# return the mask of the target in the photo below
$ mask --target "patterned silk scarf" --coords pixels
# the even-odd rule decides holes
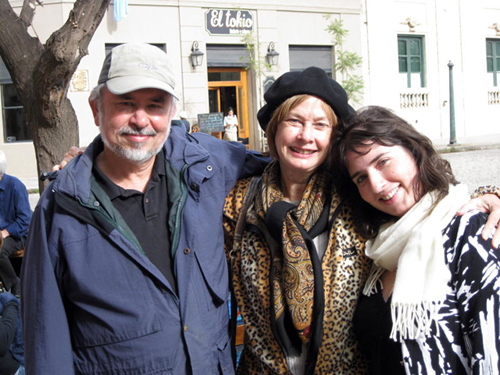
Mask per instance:
[[[302,342],[309,343],[313,313],[315,286],[313,263],[307,243],[313,243],[304,239],[318,221],[328,200],[325,193],[326,187],[326,175],[322,172],[316,172],[311,178],[300,201],[297,206],[288,204],[292,208],[287,211],[283,221],[278,223],[273,223],[272,228],[266,226],[270,233],[277,243],[276,250],[273,255],[273,266],[272,292],[275,318],[276,322],[280,321],[285,325],[285,331],[289,329],[286,321],[283,323],[284,316],[290,317],[294,327]],[[272,209],[274,205],[285,204],[280,186],[280,174],[278,162],[273,162],[266,169],[262,177],[262,187],[261,194],[256,196],[255,205],[257,215],[266,222],[266,216]]]

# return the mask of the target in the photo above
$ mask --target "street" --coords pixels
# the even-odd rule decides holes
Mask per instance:
[[[442,156],[450,162],[454,173],[458,181],[465,184],[469,187],[469,191],[472,192],[479,186],[486,185],[500,185],[500,147],[493,149],[488,149],[472,151],[466,151],[450,153],[443,153]]]

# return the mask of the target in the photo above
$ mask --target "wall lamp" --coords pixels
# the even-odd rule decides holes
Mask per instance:
[[[192,45],[190,57],[192,66],[194,67],[201,66],[203,62],[203,57],[204,53],[199,50],[199,43],[195,40]]]
[[[268,48],[266,58],[267,62],[270,66],[274,66],[278,65],[279,53],[275,51],[275,46],[274,42],[270,42]]]

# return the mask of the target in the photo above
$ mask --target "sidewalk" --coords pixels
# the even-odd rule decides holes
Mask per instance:
[[[490,134],[492,135],[474,136],[461,138],[457,138],[457,143],[450,146],[450,139],[431,140],[437,149],[443,152],[454,152],[475,150],[479,149],[483,149],[500,148],[500,134]]]
[[[38,191],[39,186],[38,185],[38,179],[36,178],[20,178],[20,179],[25,185],[29,192],[36,190]],[[37,193],[30,193],[29,196],[30,205],[32,210],[34,210],[39,198],[39,194]]]

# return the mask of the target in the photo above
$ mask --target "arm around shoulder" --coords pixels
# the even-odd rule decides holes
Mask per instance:
[[[472,195],[472,199],[459,209],[457,213],[458,215],[462,215],[472,210],[479,210],[490,214],[486,223],[482,231],[482,235],[483,239],[491,239],[491,243],[494,248],[498,248],[500,245],[500,188],[495,186],[482,186],[477,188]]]

